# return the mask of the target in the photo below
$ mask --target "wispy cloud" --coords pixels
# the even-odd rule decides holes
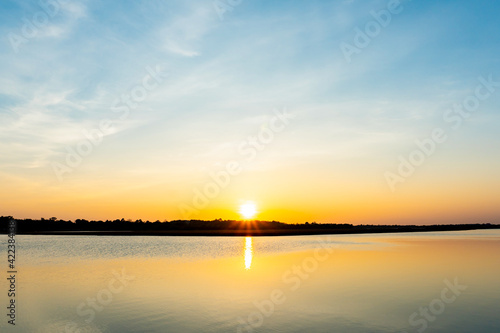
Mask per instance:
[[[212,8],[207,4],[203,5],[197,4],[187,9],[185,14],[183,14],[169,22],[165,26],[160,29],[161,38],[164,44],[164,49],[168,52],[187,57],[193,57],[201,55],[201,43],[202,39],[210,30],[213,25],[214,19]]]

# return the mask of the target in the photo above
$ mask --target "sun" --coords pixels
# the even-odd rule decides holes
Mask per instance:
[[[246,202],[240,205],[239,212],[243,218],[247,219],[251,219],[252,218],[257,214],[257,210],[256,205],[253,201],[246,201]]]

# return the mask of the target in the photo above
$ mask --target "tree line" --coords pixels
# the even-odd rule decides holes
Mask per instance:
[[[48,219],[42,218],[38,220],[34,219],[15,219],[11,216],[0,216],[0,233],[8,233],[9,222],[15,220],[16,233],[23,234],[62,232],[156,232],[183,231],[202,231],[229,232],[233,231],[246,232],[258,232],[263,234],[281,231],[285,234],[346,233],[410,232],[421,231],[444,231],[500,228],[500,225],[487,223],[477,224],[427,225],[356,225],[345,223],[323,223],[309,222],[292,224],[275,221],[263,221],[257,220],[247,221],[214,219],[216,220],[195,220],[149,221],[124,219],[106,220],[96,220],[76,219],[75,221],[58,219],[54,217]]]

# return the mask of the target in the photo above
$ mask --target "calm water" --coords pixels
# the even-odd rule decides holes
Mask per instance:
[[[15,327],[8,325],[5,309],[0,326],[2,332],[263,332],[500,332],[500,231],[461,232],[381,235],[235,238],[212,237],[42,236],[17,235],[17,315]],[[7,307],[7,279],[1,279],[2,309]],[[1,245],[5,258],[3,267],[6,272],[6,241]]]

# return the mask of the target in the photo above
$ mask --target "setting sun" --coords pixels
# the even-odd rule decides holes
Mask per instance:
[[[249,219],[255,216],[257,212],[256,204],[252,201],[248,201],[240,205],[239,213],[246,219]]]

